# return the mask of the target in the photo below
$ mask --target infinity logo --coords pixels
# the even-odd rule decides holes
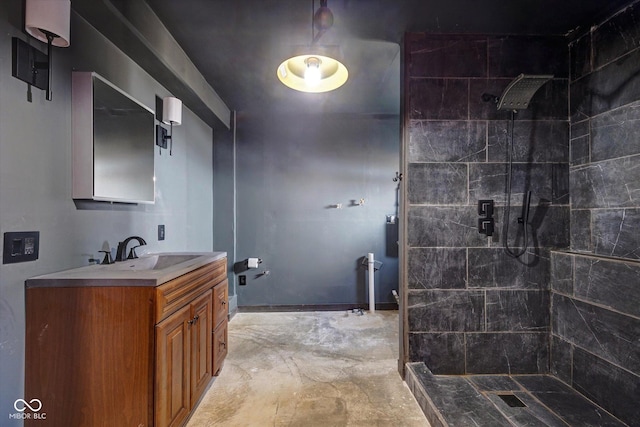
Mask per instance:
[[[37,412],[41,410],[42,406],[42,402],[38,399],[33,399],[28,402],[26,400],[22,399],[17,399],[14,403],[14,407],[16,411],[23,412],[28,408],[33,412]],[[18,404],[22,402],[22,407],[20,408]],[[32,407],[31,404],[35,404]]]

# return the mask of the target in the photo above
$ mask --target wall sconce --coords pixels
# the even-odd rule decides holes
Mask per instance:
[[[169,149],[172,156],[172,145],[173,141],[172,137],[173,131],[173,125],[181,125],[182,119],[182,102],[180,99],[173,97],[163,97],[162,118],[162,122],[170,125],[171,134],[169,135],[166,129],[160,125],[156,125],[156,145],[161,148],[167,148],[167,140],[170,140]]]
[[[70,0],[25,0],[25,31],[33,37],[47,44],[47,54],[43,53],[34,47],[16,37],[12,37],[12,75],[30,85],[46,91],[46,99],[51,102],[52,62],[52,46],[63,47],[68,47],[70,43]]]

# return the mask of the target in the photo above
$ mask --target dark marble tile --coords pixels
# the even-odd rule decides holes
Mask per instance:
[[[564,422],[536,400],[528,394],[523,392],[512,393],[525,404],[525,407],[511,407],[500,398],[498,393],[487,393],[487,398],[499,409],[501,413],[505,415],[511,424],[517,427],[567,427]]]
[[[570,248],[575,251],[585,251],[589,252],[593,250],[591,226],[591,210],[572,210],[570,219],[571,227],[571,233],[570,237],[571,243]]]
[[[577,390],[627,424],[634,425],[640,421],[640,376],[630,373],[576,347],[574,354],[573,387]]]
[[[413,332],[447,332],[480,331],[484,330],[485,300],[483,291],[451,290],[412,290],[408,291],[407,313],[409,330]]]
[[[408,268],[408,289],[466,289],[467,255],[466,249],[450,248],[409,248],[407,260]]]
[[[409,104],[409,118],[413,120],[422,120],[426,119],[441,120],[468,120],[468,81],[463,79],[414,78],[409,81],[409,90],[411,94]]]
[[[513,205],[521,205],[523,198],[527,191],[532,191],[533,203],[537,203],[541,200],[546,203],[561,204],[569,204],[569,168],[568,164],[545,163],[529,164],[518,163],[513,165],[511,183],[512,190],[511,201]],[[508,163],[477,163],[469,165],[469,197],[471,201],[483,199],[491,199],[500,204],[505,204],[507,200],[506,190],[507,186]]]
[[[416,362],[424,362],[435,374],[450,375],[461,375],[465,373],[464,358],[465,351],[464,344],[464,333],[419,333],[411,332],[408,334],[409,346],[409,360]]]
[[[625,156],[636,155],[640,153],[640,120],[640,102],[633,103],[612,111],[607,112],[595,117],[591,121],[591,161],[593,162],[612,159]],[[633,163],[637,165],[639,161],[635,160]]]
[[[412,364],[409,366],[410,374],[416,377],[409,381],[416,381],[421,385],[421,389],[428,393],[428,399],[434,407],[430,410],[438,412],[443,420],[450,426],[462,427],[469,426],[479,426],[506,427],[511,426],[501,413],[463,377],[453,376],[435,376],[426,367]]]
[[[553,293],[552,298],[552,332],[564,340],[589,351],[598,356],[633,372],[640,372],[640,323],[639,319]]]
[[[612,308],[617,311],[634,316],[640,317],[640,263],[616,261],[606,259],[575,256],[575,296],[581,299],[591,301]]]
[[[433,405],[425,388],[424,384],[422,384],[419,377],[421,376],[422,372],[427,372],[430,374],[423,363],[406,363],[406,369],[405,382],[425,415],[430,426],[435,427],[448,427],[448,425],[439,412]]]
[[[562,249],[569,246],[570,238],[569,234],[570,228],[570,210],[568,206],[553,206],[542,200],[536,200],[532,195],[532,202],[530,206],[529,225],[528,229],[529,233],[527,244],[530,252],[534,251],[538,254],[542,248]],[[523,228],[517,219],[524,216],[522,207],[517,200],[512,202],[509,221],[508,244],[511,249],[515,250],[524,244]],[[501,208],[496,215],[496,228],[500,244],[494,244],[492,239],[492,246],[503,246],[505,233],[504,213]],[[523,262],[530,264],[531,260]]]
[[[468,380],[477,388],[481,391],[505,392],[512,391],[521,391],[522,387],[508,376],[506,375],[474,375],[468,376]]]
[[[549,373],[548,333],[515,333],[466,333],[467,340],[466,369],[467,374],[524,374]]]
[[[468,200],[467,186],[468,180],[468,169],[466,164],[460,163],[409,163],[407,173],[408,188],[407,190],[409,204],[454,205],[466,205]]]
[[[507,255],[502,248],[469,248],[469,260],[468,269],[469,279],[468,288],[505,288],[514,289],[547,290],[549,282],[549,259],[531,253],[524,256],[522,260],[513,258]]]
[[[573,255],[560,252],[551,252],[551,290],[569,295],[573,294],[573,271],[574,259]]]
[[[510,77],[504,78],[470,79],[469,91],[469,115],[471,120],[509,120],[510,116],[510,112],[505,110],[498,110],[496,101],[501,96],[505,89],[513,79]],[[483,100],[483,94],[494,96],[496,100]]]
[[[637,67],[640,62],[640,48],[572,83],[570,90],[571,104],[570,116],[574,122],[597,115],[636,101],[640,98],[640,74]]]
[[[575,41],[570,46],[570,76],[571,80],[576,80],[585,75],[591,72],[591,33],[589,32]]]
[[[586,164],[590,162],[590,136],[582,136],[570,140],[570,164],[573,166],[577,166]]]
[[[590,120],[582,120],[584,121],[575,122],[570,124],[570,138],[572,139],[591,135],[590,134]]]
[[[486,77],[487,63],[487,44],[486,37],[482,36],[448,35],[423,35],[423,37],[414,37],[409,43],[408,61],[409,65],[409,73],[411,77]]]
[[[537,399],[556,414],[558,414],[562,420],[571,426],[590,427],[621,427],[624,425],[609,415],[600,408],[579,394],[574,390],[555,379],[549,376],[516,376],[515,379]]]
[[[486,123],[477,121],[412,121],[409,128],[408,162],[486,162]]]
[[[591,211],[592,227],[592,236],[594,247],[594,252],[599,255],[611,256],[635,260],[640,259],[640,233],[637,232],[640,228],[640,209],[602,209]]]
[[[594,68],[598,68],[624,55],[640,46],[640,6],[629,7],[622,12],[617,14],[594,29],[593,34],[593,56]]]
[[[551,356],[550,373],[558,378],[568,384],[572,384],[572,368],[573,346],[566,341],[555,335],[551,336],[550,350]]]
[[[486,330],[498,332],[508,331],[525,332],[541,332],[548,331],[549,327],[549,291],[498,290],[488,290],[486,293]]]
[[[473,206],[461,207],[415,206],[410,206],[408,212],[408,243],[409,247],[470,247],[484,246],[486,237],[477,232],[477,207]]]
[[[634,157],[625,157],[591,164],[575,168],[570,173],[571,197],[571,206],[577,209],[598,208],[633,207],[640,206],[640,170],[638,158]]]
[[[567,163],[569,159],[569,124],[566,120],[547,120],[543,121],[519,120],[514,121],[513,138],[513,147],[512,154],[514,162],[539,163],[553,162],[558,163]],[[506,162],[512,145],[511,140],[511,121],[489,121],[488,130],[488,159],[492,162]]]
[[[515,77],[522,73],[529,74],[551,74],[558,78],[568,78],[569,60],[567,53],[567,43],[565,37],[555,36],[507,36],[505,37],[490,37],[488,43],[488,51],[489,59],[488,64],[490,77]]]

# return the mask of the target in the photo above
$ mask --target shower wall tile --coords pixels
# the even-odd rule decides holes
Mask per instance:
[[[538,202],[569,205],[569,168],[567,163],[521,163],[512,165],[512,196],[511,201],[512,205],[522,205],[524,196],[528,190],[532,192],[532,203],[538,204]],[[469,175],[469,197],[471,201],[482,199],[491,199],[500,204],[506,204],[506,196],[505,191],[509,164],[505,163],[495,163],[481,164],[470,164]]]
[[[640,99],[640,73],[638,73],[638,64],[640,64],[640,48],[572,83],[570,90],[571,99],[570,103],[571,107],[570,116],[573,121],[580,121],[631,103]]]
[[[434,290],[410,290],[408,294],[407,308],[409,315],[409,330],[417,332],[447,332],[480,331],[484,330],[485,297],[483,291]]]
[[[410,163],[407,171],[408,179],[408,199],[410,204],[451,205],[466,205],[468,200],[467,197],[466,185],[468,181],[468,168],[466,164],[458,163]]]
[[[410,248],[408,252],[408,285],[409,289],[462,289],[466,288],[467,256],[467,250],[463,248]]]
[[[408,337],[409,341],[410,352],[409,356],[410,360],[416,360],[423,361],[435,375],[461,375],[465,373],[465,356],[464,333],[419,333],[411,332]]]
[[[551,251],[551,290],[557,292],[569,295],[573,295],[573,282],[574,260],[574,256],[560,252]]]
[[[544,163],[549,162],[564,163],[568,162],[569,154],[569,126],[567,120],[547,120],[543,121],[515,120],[513,134],[513,162]],[[511,144],[510,129],[511,125],[510,121],[491,121],[488,127],[488,161],[493,162],[506,162]]]
[[[640,419],[640,391],[639,387],[640,381],[640,376],[631,373],[576,347],[573,359],[573,386],[584,395],[610,412],[629,425],[636,425]]]
[[[584,136],[571,139],[570,144],[570,164],[573,166],[577,166],[585,164],[590,161],[590,136]]]
[[[541,291],[500,290],[486,290],[486,327],[487,331],[501,332],[513,331],[528,332],[544,332],[548,330],[549,324],[549,291]]]
[[[632,207],[640,206],[640,155],[626,157],[585,165],[573,169],[570,173],[571,189],[571,205],[577,209],[600,208]]]
[[[422,120],[426,119],[441,120],[466,120],[468,117],[468,79],[447,79],[425,78],[416,79],[412,78],[409,83],[411,95],[410,100],[409,113],[411,120]]]
[[[595,29],[592,33],[594,50],[593,48],[594,69],[596,69],[604,65],[621,57],[631,51],[640,48],[640,6],[636,5],[626,9],[624,13],[617,14]]]
[[[508,120],[510,117],[510,112],[505,110],[497,110],[497,100],[501,95],[509,84],[514,79],[511,77],[505,77],[501,78],[471,79],[469,83],[469,120]],[[495,99],[486,101],[482,98],[484,94],[495,97]]]
[[[488,64],[490,77],[515,77],[522,73],[529,74],[551,74],[558,78],[568,78],[569,60],[567,54],[565,38],[558,36],[507,37],[489,37],[488,52],[489,59]]]
[[[548,290],[549,278],[549,258],[540,256],[530,252],[523,256],[522,260],[509,257],[502,248],[468,248],[469,260],[468,264],[469,288],[492,288],[532,290]]]
[[[550,350],[551,356],[550,373],[571,386],[572,383],[573,355],[573,346],[566,341],[555,335],[551,335],[551,339]]]
[[[477,247],[486,245],[485,237],[477,232],[477,206],[448,207],[436,206],[410,206],[408,210],[407,237],[409,247]]]
[[[571,244],[570,246],[572,250],[589,252],[593,251],[591,225],[591,210],[572,210],[570,219],[571,227]]]
[[[485,77],[487,68],[487,42],[486,37],[455,35],[432,35],[428,37],[410,37],[409,50],[410,75],[414,77]]]
[[[592,227],[592,236],[595,254],[636,260],[640,259],[640,227],[640,209],[602,209],[591,211]]]
[[[550,248],[555,249],[568,247],[570,239],[569,231],[570,210],[568,206],[554,206],[543,200],[532,198],[529,220],[529,229],[531,233],[529,240],[529,249],[534,246],[539,249]],[[517,196],[514,197],[510,213],[510,223],[508,241],[509,246],[514,249],[523,244],[522,230],[518,223],[518,218],[523,216],[522,207],[522,201],[518,202]],[[499,240],[490,242],[492,247],[501,247],[504,243],[502,232],[504,209],[498,209],[495,218]]]
[[[467,350],[466,357],[466,374],[490,374],[549,373],[549,355],[548,350],[549,346],[548,333],[517,333],[466,333]]]
[[[591,161],[595,162],[605,160],[626,156],[636,155],[640,153],[640,102],[633,103],[612,111],[604,113],[591,119]],[[636,159],[635,164],[640,163]]]
[[[486,162],[486,122],[482,121],[415,121],[410,124],[409,133],[408,160],[410,163],[417,162]]]
[[[587,349],[592,353],[608,361],[632,372],[640,372],[640,344],[637,339],[640,334],[640,320],[617,312],[557,294],[553,294],[552,299],[552,329],[554,334],[580,348]]]
[[[569,48],[570,54],[570,79],[574,81],[591,72],[591,34],[587,33],[570,44]]]
[[[599,258],[585,257],[575,257],[575,297],[609,307],[619,312],[633,316],[640,317],[640,263],[617,261]]]

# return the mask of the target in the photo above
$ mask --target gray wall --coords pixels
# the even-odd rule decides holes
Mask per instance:
[[[174,152],[171,158],[165,150],[160,157],[156,152],[156,203],[152,205],[127,206],[103,204],[85,204],[82,209],[76,207],[71,198],[71,69],[96,71],[155,111],[155,97],[170,94],[125,55],[72,12],[71,48],[54,50],[53,102],[46,102],[42,91],[33,88],[33,102],[27,102],[27,85],[11,76],[11,37],[16,36],[45,49],[40,43],[27,37],[22,31],[22,1],[12,0],[0,3],[0,137],[0,232],[40,230],[40,258],[34,262],[0,265],[0,423],[4,426],[22,425],[20,421],[8,420],[16,398],[34,398],[23,395],[24,357],[24,281],[31,276],[87,265],[89,258],[98,257],[104,243],[114,248],[121,239],[134,234],[144,237],[148,243],[145,251],[213,251],[212,130],[185,107],[183,111],[183,125],[174,128]],[[156,237],[157,224],[166,224],[166,240],[160,243]]]
[[[630,425],[637,423],[640,417],[640,295],[640,136],[640,6],[636,4],[581,37],[571,45],[571,248],[573,253],[552,253],[552,373],[581,392]]]
[[[406,355],[409,361],[423,361],[435,374],[548,373],[549,303],[549,249],[569,247],[569,186],[567,101],[568,91],[568,61],[565,38],[559,37],[517,37],[408,34],[405,41],[406,135],[405,185],[407,194],[406,229]],[[508,257],[502,248],[507,164],[509,111],[497,111],[495,104],[482,101],[483,92],[500,96],[507,85],[520,73],[533,74],[551,74],[556,77],[537,92],[527,110],[518,111],[514,134],[514,172],[509,243],[515,248],[522,244],[522,237],[517,235],[517,217],[521,216],[523,196],[529,189],[533,193],[531,208],[533,236],[530,240],[528,253],[518,259]],[[496,230],[491,239],[478,233],[477,201],[481,199],[494,199]]]
[[[381,116],[329,115],[319,111],[315,113],[269,113],[270,108],[266,105],[260,114],[239,114],[237,122],[237,262],[250,257],[259,257],[264,261],[259,269],[246,271],[248,285],[236,287],[240,309],[280,309],[288,307],[329,308],[364,306],[368,303],[366,271],[359,263],[370,251],[384,264],[376,274],[376,303],[395,307],[391,291],[398,288],[397,255],[387,251],[386,214],[396,214],[396,184],[392,180],[399,165],[399,115]],[[216,169],[215,175],[228,174],[230,170]],[[363,206],[352,205],[362,198],[366,199]],[[394,246],[398,237],[388,234]],[[270,275],[258,275],[267,269]],[[342,210],[332,206],[341,203]]]

